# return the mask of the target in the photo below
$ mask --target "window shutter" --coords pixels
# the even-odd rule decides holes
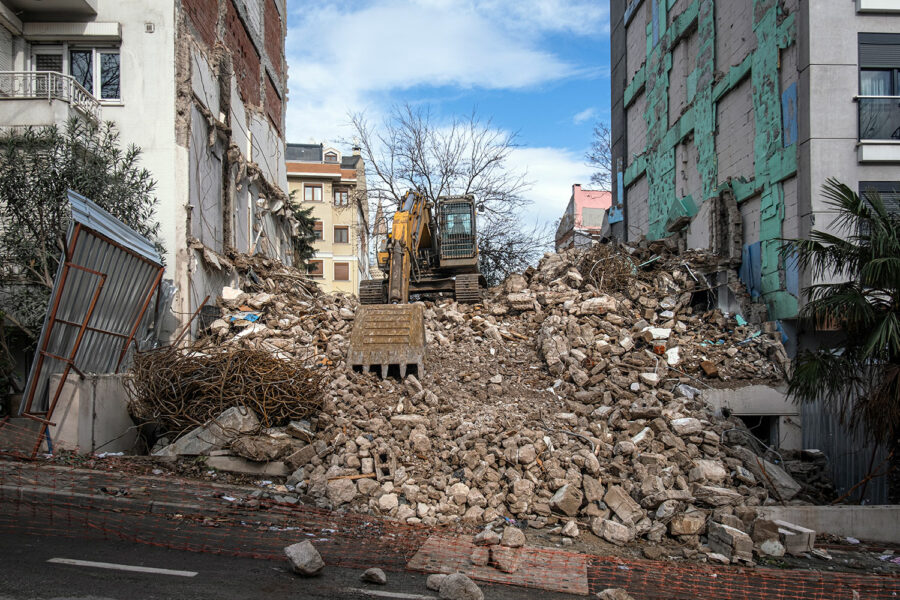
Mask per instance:
[[[859,67],[892,68],[900,68],[900,34],[878,33],[859,33]]]
[[[349,274],[349,263],[334,263],[334,279],[336,280],[345,281],[350,279]]]

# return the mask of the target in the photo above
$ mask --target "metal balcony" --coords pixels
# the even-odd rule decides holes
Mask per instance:
[[[83,117],[98,123],[101,118],[101,103],[71,76],[56,72],[16,71],[0,71],[0,101],[37,100],[45,100],[50,104],[57,102],[63,102]],[[34,115],[35,121],[46,121],[48,117],[44,115]],[[17,125],[40,125],[49,123],[40,122],[26,123],[22,122]],[[18,115],[18,120],[28,120],[29,116]]]
[[[900,96],[858,96],[859,140],[877,140],[900,141]]]

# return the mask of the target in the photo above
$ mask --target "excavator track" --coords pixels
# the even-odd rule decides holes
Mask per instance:
[[[373,280],[364,280],[360,282],[359,293],[360,304],[367,305],[383,304],[386,300],[384,292],[384,279],[375,279]]]
[[[347,362],[354,370],[366,372],[374,370],[386,378],[394,369],[402,380],[413,367],[420,378],[424,373],[425,345],[424,310],[422,304],[362,305],[357,311],[353,329],[351,333]]]
[[[455,279],[455,298],[458,302],[469,303],[477,303],[481,301],[480,274],[469,274],[457,275]]]

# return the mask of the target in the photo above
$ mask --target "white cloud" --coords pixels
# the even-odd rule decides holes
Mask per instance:
[[[573,116],[573,124],[580,124],[586,121],[593,119],[596,114],[595,108],[589,107],[579,112]]]
[[[496,89],[520,89],[568,77],[594,74],[556,56],[543,41],[544,34],[566,32],[581,35],[603,32],[607,22],[607,11],[592,0],[377,0],[333,5],[308,2],[291,3],[286,51],[289,65],[290,93],[287,112],[288,140],[348,136],[347,112],[365,110],[377,112],[398,92],[420,86]]]
[[[569,150],[550,147],[517,148],[510,157],[510,167],[517,172],[527,172],[526,179],[533,184],[531,189],[523,195],[533,203],[522,216],[523,220],[528,223],[552,223],[563,214],[571,194],[572,185],[578,183],[585,185],[589,184],[591,169],[585,165],[583,156]]]

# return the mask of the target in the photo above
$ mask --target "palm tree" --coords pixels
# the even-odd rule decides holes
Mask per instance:
[[[876,442],[894,448],[900,434],[900,215],[890,213],[878,193],[865,193],[862,198],[850,188],[834,179],[829,179],[823,187],[823,194],[836,213],[834,225],[839,235],[813,229],[807,239],[787,240],[782,249],[783,257],[796,256],[800,268],[809,271],[814,281],[834,281],[814,284],[804,290],[808,300],[801,310],[801,318],[820,324],[829,324],[839,328],[840,338],[835,346],[799,352],[789,382],[789,395],[802,403],[821,400],[852,428],[860,428]]]

